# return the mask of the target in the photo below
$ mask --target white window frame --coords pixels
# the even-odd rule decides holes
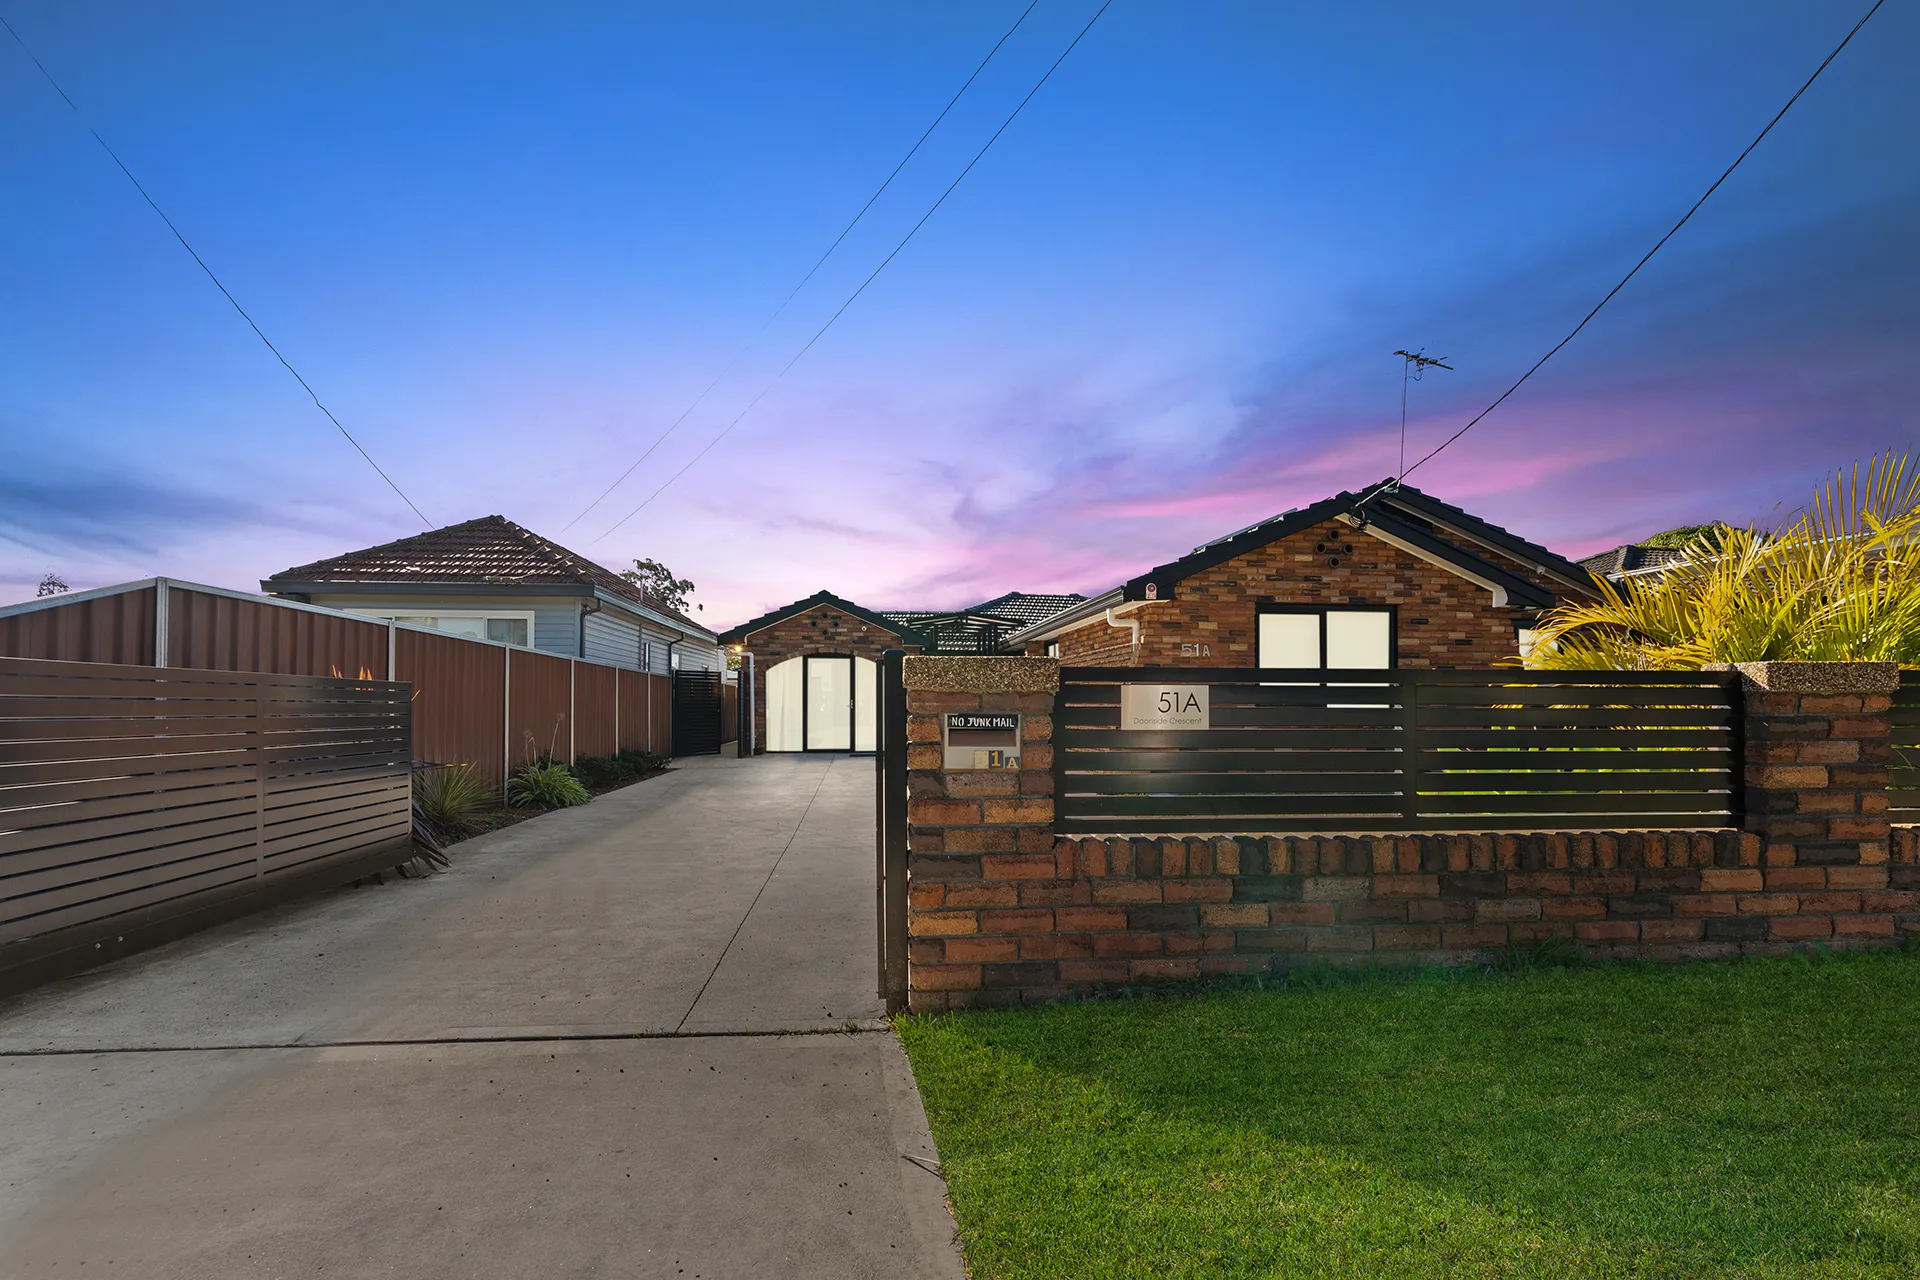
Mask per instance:
[[[508,609],[467,609],[447,608],[425,605],[411,608],[397,607],[387,608],[349,607],[342,610],[347,613],[390,621],[406,617],[509,619],[523,620],[527,623],[528,644],[524,646],[510,645],[537,651],[535,644],[535,611]],[[489,643],[504,643],[496,640]]]

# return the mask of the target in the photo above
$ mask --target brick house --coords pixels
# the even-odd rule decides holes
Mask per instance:
[[[720,643],[752,656],[752,701],[757,751],[871,751],[875,746],[877,658],[888,649],[899,648],[911,653],[996,653],[1011,633],[1082,599],[1075,595],[1010,592],[964,610],[873,611],[824,590],[721,632]]]
[[[1067,665],[1392,668],[1484,668],[1514,661],[1538,613],[1563,601],[1594,598],[1593,578],[1585,568],[1409,486],[1400,484],[1363,501],[1365,493],[1344,492],[1220,538],[1010,635],[1007,651],[1056,656]]]

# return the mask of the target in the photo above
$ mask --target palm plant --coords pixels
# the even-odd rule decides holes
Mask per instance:
[[[1617,584],[1598,581],[1598,602],[1561,606],[1542,617],[1525,664],[1536,669],[1689,670],[1713,663],[1779,660],[1898,662],[1902,667],[1920,667],[1920,472],[1906,455],[1888,454],[1834,476],[1795,523],[1776,533],[1720,527],[1703,530],[1666,572]]]

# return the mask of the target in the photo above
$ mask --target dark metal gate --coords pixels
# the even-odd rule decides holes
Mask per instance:
[[[721,749],[722,704],[721,677],[719,672],[681,670],[673,674],[672,721],[672,754],[676,756],[718,754]]]
[[[908,979],[907,924],[908,907],[907,718],[903,650],[887,650],[882,656],[877,674],[876,761],[876,904],[878,991],[890,1013],[906,1008]]]

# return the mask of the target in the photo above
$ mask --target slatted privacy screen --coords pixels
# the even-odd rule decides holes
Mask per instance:
[[[113,918],[142,923],[390,852],[404,859],[410,838],[410,726],[408,686],[386,682],[0,658],[0,946]]]
[[[1054,716],[1056,827],[1068,833],[1163,834],[1662,828],[1715,828],[1739,825],[1736,779],[1738,694],[1733,677],[1720,673],[1065,668]],[[1212,710],[1205,729],[1121,729],[1121,687],[1125,684],[1207,685]]]
[[[1904,825],[1920,824],[1920,671],[1903,671],[1891,710],[1892,732],[1891,791],[1889,805],[1891,822]]]

